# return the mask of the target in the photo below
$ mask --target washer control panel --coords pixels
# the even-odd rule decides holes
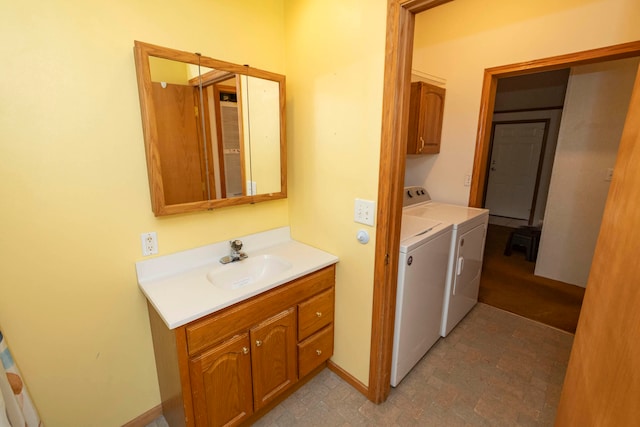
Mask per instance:
[[[404,187],[403,203],[403,207],[405,207],[420,203],[426,202],[431,200],[428,192],[424,187],[416,186]]]

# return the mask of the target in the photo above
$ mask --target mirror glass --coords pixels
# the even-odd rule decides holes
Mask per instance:
[[[135,41],[136,67],[142,115],[152,206],[155,215],[166,215],[276,199],[286,197],[286,145],[284,120],[285,76],[198,55]]]

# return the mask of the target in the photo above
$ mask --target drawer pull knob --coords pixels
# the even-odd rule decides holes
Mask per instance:
[[[261,346],[263,342],[260,340],[256,340],[256,342],[255,342],[257,347],[260,347]]]
[[[322,313],[320,312],[316,312],[316,315],[319,319],[322,315]]]
[[[245,355],[249,353],[249,349],[247,347],[243,347],[242,350],[243,354],[245,354]]]
[[[318,349],[319,350],[316,350],[317,355],[320,356],[322,353],[322,351]]]

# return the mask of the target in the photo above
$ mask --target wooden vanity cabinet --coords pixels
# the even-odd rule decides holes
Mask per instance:
[[[409,123],[407,145],[407,154],[436,154],[440,152],[441,133],[446,89],[423,82],[415,82],[411,84],[409,118]]]
[[[268,411],[321,369],[333,353],[333,338],[335,266],[332,265],[180,327],[170,331],[149,303],[149,310],[164,417],[171,427],[229,426],[248,425]]]

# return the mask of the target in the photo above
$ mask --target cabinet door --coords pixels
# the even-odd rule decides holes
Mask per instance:
[[[407,149],[407,154],[434,154],[439,153],[440,149],[441,134],[444,106],[444,102],[446,90],[443,88],[422,82],[416,82],[411,84],[410,100],[409,123]]]
[[[250,330],[251,343],[254,402],[254,407],[256,411],[267,404],[280,393],[288,388],[297,381],[296,332],[296,312],[294,307],[268,319]]]
[[[252,398],[251,367],[249,333],[244,333],[229,340],[190,360],[190,376],[194,406],[196,426],[236,426],[253,413]]]
[[[421,152],[424,154],[437,154],[440,150],[441,134],[443,117],[445,89],[427,84],[423,84],[421,96],[423,98],[421,102],[423,111],[422,118],[422,124],[420,132],[424,144]]]
[[[420,140],[419,127],[421,112],[421,103],[422,99],[421,94],[421,82],[415,82],[411,84],[410,94],[409,123],[407,141],[407,154],[420,154],[422,147]]]

